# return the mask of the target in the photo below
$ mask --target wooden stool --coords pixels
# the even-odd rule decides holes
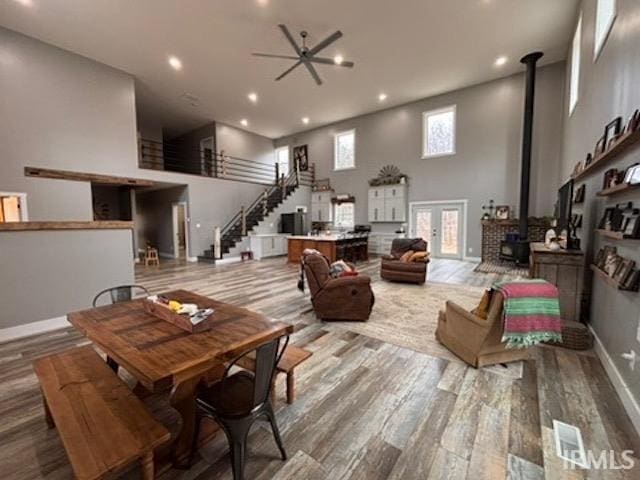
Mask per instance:
[[[297,366],[311,356],[313,353],[293,345],[289,345],[286,349],[281,359],[276,368],[277,373],[286,373],[286,396],[288,404],[292,404],[295,399],[295,380],[294,371]],[[243,368],[254,371],[255,367],[255,357],[249,354],[239,360],[237,365]],[[272,389],[272,400],[274,397],[274,393]]]
[[[154,265],[158,266],[160,265],[158,253],[157,249],[149,247],[148,247],[146,251],[145,258],[145,266]]]
[[[240,255],[241,255],[241,261],[249,260],[253,260],[253,252],[251,251],[242,251]]]

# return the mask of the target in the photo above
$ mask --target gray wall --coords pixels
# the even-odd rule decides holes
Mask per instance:
[[[91,307],[93,296],[103,289],[116,285],[133,284],[134,277],[131,248],[131,229],[115,230],[22,231],[0,232],[0,305],[0,329],[65,315],[70,312]]]
[[[505,204],[515,208],[518,202],[521,138],[525,77],[521,74],[355,118],[278,140],[276,146],[308,144],[310,162],[316,163],[316,178],[330,178],[332,187],[339,193],[350,193],[356,197],[356,223],[367,223],[368,180],[376,176],[383,165],[395,165],[409,177],[409,201],[425,201],[469,199],[468,235],[466,256],[480,256],[481,234],[480,226],[481,206],[493,198],[497,204]],[[551,215],[555,201],[562,126],[561,110],[565,68],[564,62],[539,69],[534,138],[531,196],[531,215]],[[453,104],[457,105],[457,142],[455,155],[430,159],[421,159],[422,131],[422,112]],[[356,169],[333,172],[333,137],[336,132],[356,128]],[[398,228],[399,224],[374,224],[374,231],[388,231]]]
[[[580,82],[580,97],[574,113],[568,117],[568,94],[563,105],[564,137],[561,170],[561,178],[567,180],[576,162],[584,159],[587,153],[593,150],[597,140],[603,133],[605,124],[620,115],[626,120],[640,105],[640,31],[637,27],[640,16],[640,3],[635,0],[618,0],[618,15],[608,39],[597,61],[593,61],[596,0],[584,0],[581,6],[583,17]],[[640,343],[636,340],[640,310],[640,294],[617,291],[588,274],[587,285],[592,287],[591,324],[629,387],[636,400],[640,401],[640,378],[637,368],[634,373],[620,355],[633,349],[640,354]],[[593,232],[605,206],[621,202],[632,201],[636,207],[640,207],[640,198],[637,193],[613,198],[609,200],[596,197],[595,193],[602,188],[603,169],[586,177],[586,201],[582,209],[576,209],[578,213],[583,213],[583,228],[580,233],[590,264],[594,251],[606,244],[614,244],[622,256],[633,259],[640,265],[640,252],[635,242],[609,242],[596,237]],[[636,148],[606,168],[623,169],[640,160],[640,151]]]
[[[24,165],[142,178],[179,185],[189,185],[190,240],[192,256],[202,252],[212,241],[214,225],[223,226],[242,204],[249,205],[265,187],[257,185],[205,178],[186,174],[138,169],[137,133],[134,80],[129,74],[0,27],[0,42],[3,52],[0,76],[0,191],[27,192],[30,220],[93,220],[91,190],[89,183],[30,178],[24,177]],[[273,152],[273,142],[269,139],[235,129],[232,141],[225,146],[228,154],[248,158],[257,151],[255,160],[262,159],[270,146]],[[153,119],[147,119],[146,125],[156,125]],[[262,146],[256,150],[249,147],[256,144]],[[247,140],[242,142],[242,134],[247,134]]]
[[[273,164],[275,160],[274,145],[271,139],[235,127],[217,122],[216,125],[216,134],[217,150],[226,152],[224,154],[246,159],[250,159],[266,163]]]

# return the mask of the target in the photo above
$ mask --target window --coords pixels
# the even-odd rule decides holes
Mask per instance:
[[[616,17],[616,0],[597,0],[595,30],[594,61],[597,59],[606,41]]]
[[[285,146],[276,149],[276,162],[279,167],[279,172],[280,176],[283,175],[288,176],[289,170],[289,146]]]
[[[423,113],[423,158],[450,155],[455,154],[456,120],[456,106],[452,106]]]
[[[354,227],[354,203],[339,203],[335,205],[335,218],[334,225],[335,227],[350,228]]]
[[[334,170],[339,170],[355,168],[355,130],[351,130],[336,134],[334,141]]]
[[[570,82],[569,105],[569,115],[572,114],[578,102],[579,96],[580,65],[581,61],[581,39],[582,19],[582,15],[581,15],[578,22],[574,36],[572,46],[572,50],[570,70]]]

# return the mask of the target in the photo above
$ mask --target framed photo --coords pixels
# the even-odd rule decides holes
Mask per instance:
[[[499,219],[504,220],[508,220],[510,217],[510,207],[508,206],[496,206],[496,218]]]
[[[623,233],[626,238],[640,238],[640,211],[635,208],[631,214],[626,214],[624,219],[622,229]]]
[[[640,164],[631,167],[628,170],[625,175],[625,182],[631,185],[635,185],[640,184]]]
[[[298,166],[300,171],[307,171],[309,167],[308,152],[308,145],[300,145],[302,146],[297,146],[293,148],[293,157],[294,161]]]
[[[622,262],[622,257],[621,257],[614,253],[609,253],[606,258],[604,265],[604,271],[608,276],[613,277]]]
[[[608,189],[616,185],[619,177],[618,170],[614,168],[607,170],[604,175],[603,185],[603,189]]]
[[[625,134],[629,134],[635,132],[640,126],[640,110],[637,109],[629,119],[625,127]]]
[[[580,203],[584,202],[585,196],[586,184],[583,184],[575,190],[574,199],[574,203]]]
[[[601,248],[597,255],[596,266],[600,269],[604,271],[605,262],[610,255],[615,255],[617,251],[616,247],[612,246],[606,246]]]
[[[615,273],[613,277],[619,284],[624,285],[624,283],[633,270],[635,266],[635,261],[628,259],[622,259],[620,265]]]
[[[627,277],[627,279],[621,284],[622,288],[626,290],[637,291],[640,284],[640,270],[634,269]]]
[[[585,167],[587,167],[591,164],[593,160],[593,156],[592,153],[588,153],[586,158],[585,161]]]
[[[606,137],[603,135],[598,141],[596,144],[593,157],[596,158],[601,155],[605,152],[606,144]]]
[[[617,140],[622,132],[622,117],[617,117],[605,127],[604,141],[605,145],[610,146],[611,142]]]
[[[613,207],[610,207],[606,208],[600,221],[598,227],[598,229],[602,230],[606,229],[610,229],[611,225],[611,221],[615,208]],[[609,226],[609,228],[606,227]]]

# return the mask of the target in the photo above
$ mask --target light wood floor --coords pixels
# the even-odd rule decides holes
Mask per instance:
[[[536,479],[585,478],[640,479],[640,470],[567,471],[555,454],[551,420],[558,419],[581,427],[586,447],[598,455],[601,450],[614,450],[618,459],[624,449],[640,452],[640,442],[598,359],[590,352],[581,353],[554,347],[537,348],[532,359],[524,363],[522,378],[514,380],[493,370],[467,368],[463,363],[422,354],[318,322],[307,324],[300,321],[300,314],[310,309],[308,297],[295,289],[298,269],[278,259],[215,267],[165,262],[161,267],[137,268],[137,280],[155,293],[181,287],[246,307],[297,325],[293,342],[315,353],[297,372],[298,399],[291,407],[283,402],[283,385],[278,385],[277,415],[290,460],[282,462],[268,427],[260,423],[252,432],[246,470],[246,479],[470,479]],[[30,366],[33,358],[86,342],[71,328],[0,345],[0,477],[18,479],[70,479],[70,468],[56,432],[46,430],[36,380]],[[201,449],[195,464],[190,471],[169,470],[161,479],[231,479],[226,441],[222,436]],[[473,273],[472,263],[438,260],[430,265],[429,280],[485,286],[503,277]],[[359,267],[378,283],[379,261],[373,260]]]

